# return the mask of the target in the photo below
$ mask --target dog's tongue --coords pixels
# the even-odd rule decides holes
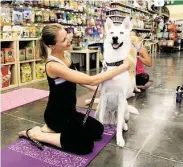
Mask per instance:
[[[113,44],[113,48],[118,48],[119,44]]]

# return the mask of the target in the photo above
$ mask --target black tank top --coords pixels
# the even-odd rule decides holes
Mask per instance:
[[[58,129],[57,128],[57,126],[61,126],[68,122],[69,119],[73,116],[76,111],[76,83],[71,83],[73,82],[63,80],[60,78],[52,78],[48,76],[47,72],[46,71],[49,88],[50,92],[49,94],[48,101],[44,116],[46,122],[48,126],[54,130]],[[76,70],[75,69],[75,67],[73,63],[71,61],[71,64],[70,69]],[[50,62],[56,62],[60,63],[60,62],[53,60],[51,60],[46,63],[45,67],[46,69],[46,65]]]

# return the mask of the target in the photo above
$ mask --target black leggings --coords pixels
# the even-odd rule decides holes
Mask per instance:
[[[143,85],[144,86],[149,80],[149,75],[146,73],[142,73],[137,75],[136,76],[136,85],[138,86]]]
[[[86,154],[91,153],[94,147],[94,141],[100,140],[102,137],[102,136],[104,129],[103,125],[98,121],[95,119],[89,116],[86,122],[84,127],[82,124],[82,120],[83,121],[85,115],[81,113],[77,112],[75,117],[69,121],[67,125],[61,133],[61,139],[60,137],[61,146],[64,151],[71,152],[77,154]]]

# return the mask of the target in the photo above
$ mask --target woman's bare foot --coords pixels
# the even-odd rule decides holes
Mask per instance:
[[[41,131],[41,127],[37,126],[34,127],[27,132],[26,131],[22,131],[18,133],[19,137],[27,137],[28,139],[28,137],[32,139],[39,141],[42,141],[43,137],[43,132]],[[28,136],[27,135],[28,132]]]
[[[56,133],[54,131],[47,126],[47,124],[45,124],[42,128],[41,126],[41,131],[45,133]]]

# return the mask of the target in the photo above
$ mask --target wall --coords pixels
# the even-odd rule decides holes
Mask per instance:
[[[170,13],[170,20],[172,20],[183,19],[183,5],[167,5],[166,7],[169,9]]]

